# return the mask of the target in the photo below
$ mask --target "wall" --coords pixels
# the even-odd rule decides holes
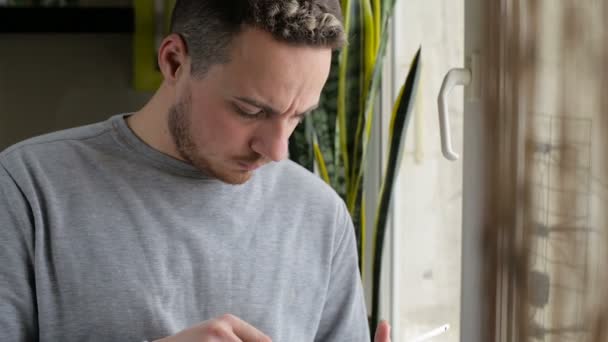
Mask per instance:
[[[138,110],[151,94],[135,92],[131,86],[132,65],[131,60],[131,34],[92,35],[88,34],[73,35],[69,34],[2,34],[0,40],[0,150],[16,142],[29,137],[51,131],[96,122],[118,113]]]

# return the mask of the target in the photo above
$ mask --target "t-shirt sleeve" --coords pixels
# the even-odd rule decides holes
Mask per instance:
[[[338,231],[332,263],[330,281],[327,296],[315,341],[343,341],[370,342],[367,313],[361,280],[358,265],[358,258],[353,223],[344,205],[342,205],[337,221]]]
[[[33,229],[30,217],[31,210],[24,196],[5,168],[0,162],[0,298],[0,341],[36,341],[38,336],[35,302],[33,268]]]

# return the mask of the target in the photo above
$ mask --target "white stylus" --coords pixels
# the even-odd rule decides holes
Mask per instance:
[[[444,333],[448,331],[450,326],[449,324],[445,324],[441,326],[440,327],[426,333],[413,339],[412,342],[421,342],[426,341],[432,338]]]

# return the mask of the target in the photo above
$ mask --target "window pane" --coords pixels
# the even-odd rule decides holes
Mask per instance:
[[[394,337],[396,341],[411,341],[416,337],[447,323],[450,327],[449,331],[433,341],[459,341],[460,302],[462,181],[462,162],[448,162],[441,154],[437,108],[437,96],[445,73],[451,68],[464,66],[464,0],[430,0],[426,1],[398,1],[395,14],[396,22],[395,46],[396,68],[396,90],[401,85],[416,49],[422,45],[422,74],[415,113],[407,134],[406,150],[395,193],[396,271],[396,289],[395,298],[396,312]],[[449,104],[453,144],[456,151],[462,151],[462,133],[463,91],[460,86],[451,93]]]

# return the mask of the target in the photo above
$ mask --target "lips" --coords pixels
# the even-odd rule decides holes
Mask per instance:
[[[262,163],[254,163],[238,162],[238,164],[240,167],[242,169],[246,171],[253,171],[257,169],[263,165]]]

